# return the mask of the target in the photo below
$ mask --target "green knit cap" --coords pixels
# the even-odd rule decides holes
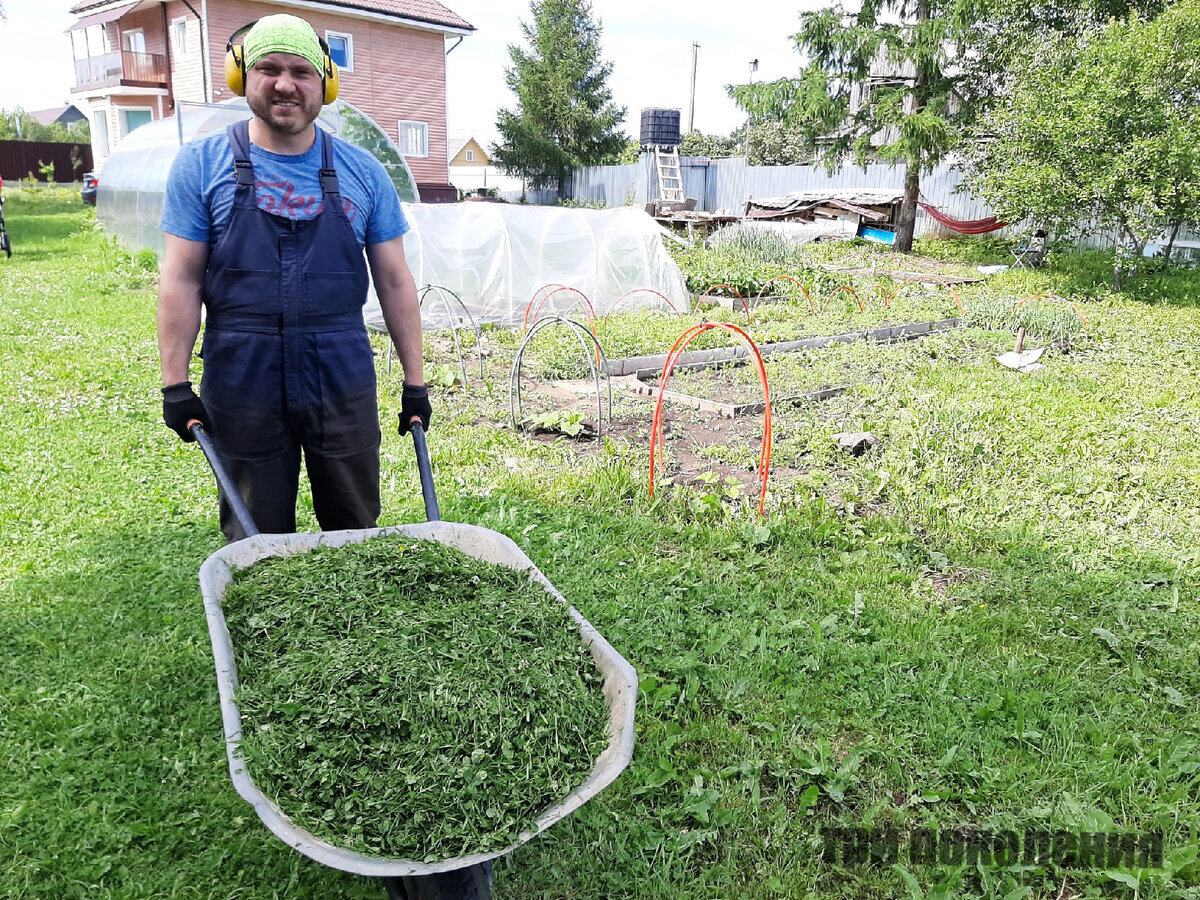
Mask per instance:
[[[244,60],[247,70],[261,58],[272,53],[285,53],[299,56],[310,62],[318,73],[323,74],[324,55],[315,31],[307,21],[289,14],[276,14],[260,18],[246,34],[243,43]]]

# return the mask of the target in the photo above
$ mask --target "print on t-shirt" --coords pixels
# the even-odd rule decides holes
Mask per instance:
[[[323,198],[318,196],[300,196],[295,194],[296,189],[294,183],[282,181],[271,182],[255,179],[255,189],[257,206],[269,213],[290,218],[303,219],[315,218],[323,209]],[[356,206],[344,195],[342,197],[344,210],[349,221],[353,224],[358,211]]]

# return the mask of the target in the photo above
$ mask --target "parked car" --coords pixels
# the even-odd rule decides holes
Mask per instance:
[[[98,178],[92,173],[85,173],[83,177],[81,193],[81,199],[84,204],[95,205],[98,185]]]

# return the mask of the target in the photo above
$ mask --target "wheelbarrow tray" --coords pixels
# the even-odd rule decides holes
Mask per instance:
[[[464,524],[435,521],[395,527],[294,534],[260,534],[229,545],[214,553],[202,565],[199,576],[215,662],[228,760],[233,783],[240,796],[250,803],[270,831],[298,851],[324,865],[366,876],[388,877],[429,875],[471,866],[504,855],[574,811],[617,778],[632,758],[637,680],[635,669],[573,608],[568,609],[603,678],[603,692],[609,708],[609,742],[584,783],[538,816],[533,830],[522,832],[514,844],[495,852],[452,858],[432,863],[367,855],[334,846],[295,825],[283,810],[253,783],[239,749],[242,719],[234,697],[238,684],[234,652],[223,611],[223,599],[236,571],[266,558],[307,552],[318,547],[337,547],[386,535],[400,535],[442,543],[482,561],[527,571],[560,601],[568,603],[513,541],[496,531]]]

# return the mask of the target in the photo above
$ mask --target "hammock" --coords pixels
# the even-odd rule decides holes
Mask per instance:
[[[943,213],[937,208],[925,202],[919,202],[919,206],[943,226],[957,233],[969,235],[976,235],[988,233],[1005,227],[1006,223],[999,221],[995,216],[974,220],[957,220]]]

